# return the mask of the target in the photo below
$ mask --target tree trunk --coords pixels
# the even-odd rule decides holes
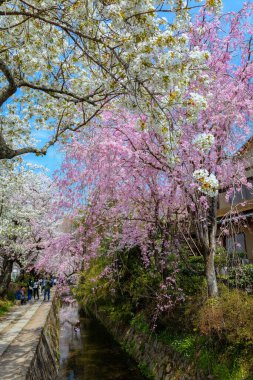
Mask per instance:
[[[208,296],[211,297],[216,297],[218,294],[218,289],[216,275],[215,271],[214,260],[215,250],[211,249],[210,253],[206,255],[205,260],[205,271],[207,282],[208,292]]]
[[[207,282],[208,290],[208,297],[214,297],[218,295],[218,289],[216,275],[215,270],[214,259],[216,251],[216,244],[217,222],[217,197],[210,198],[209,206],[208,210],[203,213],[202,209],[197,216],[196,223],[196,233],[198,241],[199,246],[203,256],[205,265],[205,273]]]
[[[208,224],[208,240],[209,242],[205,257],[205,270],[207,282],[208,289],[208,293],[209,297],[216,297],[218,294],[218,289],[216,275],[215,270],[214,259],[216,251],[216,244],[217,222],[217,199],[215,196],[211,201],[209,213]]]
[[[2,297],[6,296],[10,282],[11,282],[11,275],[13,264],[13,260],[8,260],[10,259],[3,258],[2,271],[1,269],[0,280],[0,297]]]

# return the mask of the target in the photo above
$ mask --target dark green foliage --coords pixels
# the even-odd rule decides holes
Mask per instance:
[[[142,362],[141,364],[140,362],[138,366],[141,372],[146,378],[151,379],[152,379],[152,375],[151,375],[147,365],[145,362]]]
[[[140,251],[137,246],[136,248],[115,253],[114,257],[109,258],[102,252],[100,257],[93,260],[89,269],[81,273],[78,286],[74,291],[76,298],[82,303],[87,305],[95,302],[97,306],[105,308],[110,307],[110,314],[113,319],[122,318],[126,321],[141,312],[147,316],[148,323],[152,323],[152,316],[156,313],[157,303],[157,294],[161,291],[160,286],[164,279],[164,274],[159,272],[156,268],[154,264],[151,263],[148,268],[144,267],[141,257]],[[173,299],[176,299],[178,293],[177,288],[171,287],[170,294]],[[166,276],[170,276],[169,267],[166,271]],[[107,271],[106,275],[103,274]]]
[[[185,257],[181,264],[180,263],[181,274],[186,276],[199,275],[204,274],[204,260],[202,256],[187,256],[189,257]]]
[[[151,334],[150,324],[147,321],[146,316],[142,313],[138,313],[140,314],[135,315],[132,319],[130,323],[130,325],[136,329],[137,330],[146,334]]]
[[[231,268],[229,271],[228,277],[227,281],[229,286],[241,288],[243,289],[247,289],[248,291],[252,291],[253,289],[253,264],[248,264],[250,265],[237,266],[239,267]]]
[[[114,257],[106,255],[107,247],[106,241],[101,250],[101,256],[94,259],[90,268],[81,274],[79,284],[74,292],[78,299],[85,305],[96,304],[97,309],[108,316],[115,324],[123,322],[150,339],[154,337],[168,346],[179,355],[204,373],[206,377],[219,380],[249,380],[253,369],[253,334],[252,329],[253,311],[253,300],[251,296],[235,289],[230,289],[224,285],[220,285],[220,298],[208,301],[206,281],[204,273],[204,262],[202,256],[191,256],[185,251],[175,278],[177,286],[184,295],[184,302],[175,303],[174,307],[158,315],[156,320],[157,330],[153,330],[159,287],[165,277],[170,275],[177,258],[171,254],[167,269],[161,273],[157,270],[155,264],[151,263],[148,268],[144,267],[138,247],[133,249],[115,253]],[[230,286],[248,289],[253,281],[253,265],[231,269],[227,280]],[[226,255],[221,249],[216,256],[216,268],[222,268],[226,262]],[[109,275],[103,276],[105,268],[113,268]],[[141,363],[143,373],[148,373],[145,363]],[[173,290],[168,288],[166,292],[173,296]],[[130,352],[135,349],[129,345],[126,349]]]

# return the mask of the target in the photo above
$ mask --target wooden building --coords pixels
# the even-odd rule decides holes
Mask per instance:
[[[228,253],[245,253],[245,257],[248,261],[253,263],[253,137],[251,137],[243,147],[238,151],[237,156],[240,156],[244,162],[246,167],[246,174],[248,182],[252,184],[252,189],[249,189],[247,186],[243,185],[241,191],[236,191],[231,195],[229,199],[226,199],[226,190],[220,190],[218,200],[218,209],[217,213],[219,230],[222,226],[222,222],[225,221],[229,228],[229,234],[223,238],[223,244]]]

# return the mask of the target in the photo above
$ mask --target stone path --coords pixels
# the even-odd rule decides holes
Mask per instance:
[[[15,339],[29,321],[41,305],[41,301],[38,301],[33,304],[29,304],[20,306],[14,311],[9,313],[1,323],[0,321],[0,358],[9,346]]]
[[[34,301],[29,304],[16,306],[8,313],[0,319],[0,380],[7,380],[26,379],[25,374],[27,370],[27,365],[29,357],[34,354],[38,343],[38,339],[44,326],[48,314],[51,307],[52,302]],[[51,300],[54,296],[54,290],[51,294]]]

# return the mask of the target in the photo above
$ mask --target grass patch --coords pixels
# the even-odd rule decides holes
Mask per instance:
[[[253,380],[253,376],[252,372],[253,364],[252,351],[251,347],[246,347],[242,345],[233,345],[223,342],[215,342],[208,337],[195,333],[184,334],[174,333],[168,330],[163,330],[158,336],[158,340],[165,344],[186,359],[191,362],[195,363],[195,367],[202,371],[207,376],[212,375],[212,378],[218,380]]]
[[[0,316],[1,316],[8,312],[11,307],[13,306],[13,302],[9,300],[4,300],[0,299]]]

